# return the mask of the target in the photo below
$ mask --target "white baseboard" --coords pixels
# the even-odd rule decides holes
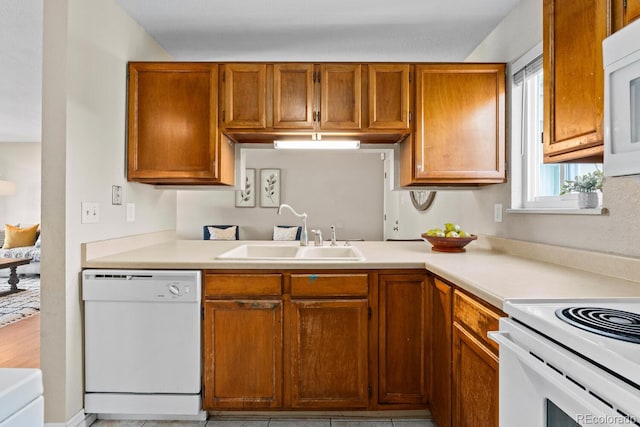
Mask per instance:
[[[206,411],[200,411],[199,415],[169,415],[149,414],[145,415],[135,414],[98,414],[98,419],[111,420],[134,420],[157,421],[206,421],[208,416]]]
[[[47,427],[88,427],[92,424],[97,420],[97,416],[94,414],[85,414],[84,410],[80,410],[78,413],[65,423],[45,423],[44,426]]]

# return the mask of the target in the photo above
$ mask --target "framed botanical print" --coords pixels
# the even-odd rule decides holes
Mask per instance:
[[[245,169],[245,185],[243,190],[237,190],[235,197],[235,207],[256,207],[256,169]]]
[[[280,169],[260,169],[260,206],[269,208],[272,207],[277,208],[280,204]]]

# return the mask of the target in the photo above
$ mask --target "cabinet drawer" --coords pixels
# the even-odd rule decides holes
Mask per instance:
[[[498,322],[501,316],[499,312],[490,308],[483,304],[457,290],[454,293],[454,321],[462,326],[474,335],[480,341],[497,354],[498,350],[498,344],[488,338],[487,331],[495,331],[499,329]]]
[[[292,297],[342,296],[368,296],[368,274],[293,274],[291,277],[291,293]]]
[[[226,297],[239,296],[243,297],[248,296],[278,296],[282,294],[282,274],[205,274],[204,293],[205,297]]]

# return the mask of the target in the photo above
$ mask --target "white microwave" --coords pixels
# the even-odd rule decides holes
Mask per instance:
[[[609,176],[615,176],[640,174],[640,19],[606,38],[603,42],[603,59],[605,71],[604,146],[604,175]]]

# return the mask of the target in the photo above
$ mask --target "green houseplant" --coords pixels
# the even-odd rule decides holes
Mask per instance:
[[[598,196],[597,191],[601,191],[603,180],[603,172],[597,169],[596,171],[575,177],[574,180],[565,180],[561,187],[560,192],[561,195],[574,192],[578,192],[578,204],[579,208],[596,208],[598,205]]]

